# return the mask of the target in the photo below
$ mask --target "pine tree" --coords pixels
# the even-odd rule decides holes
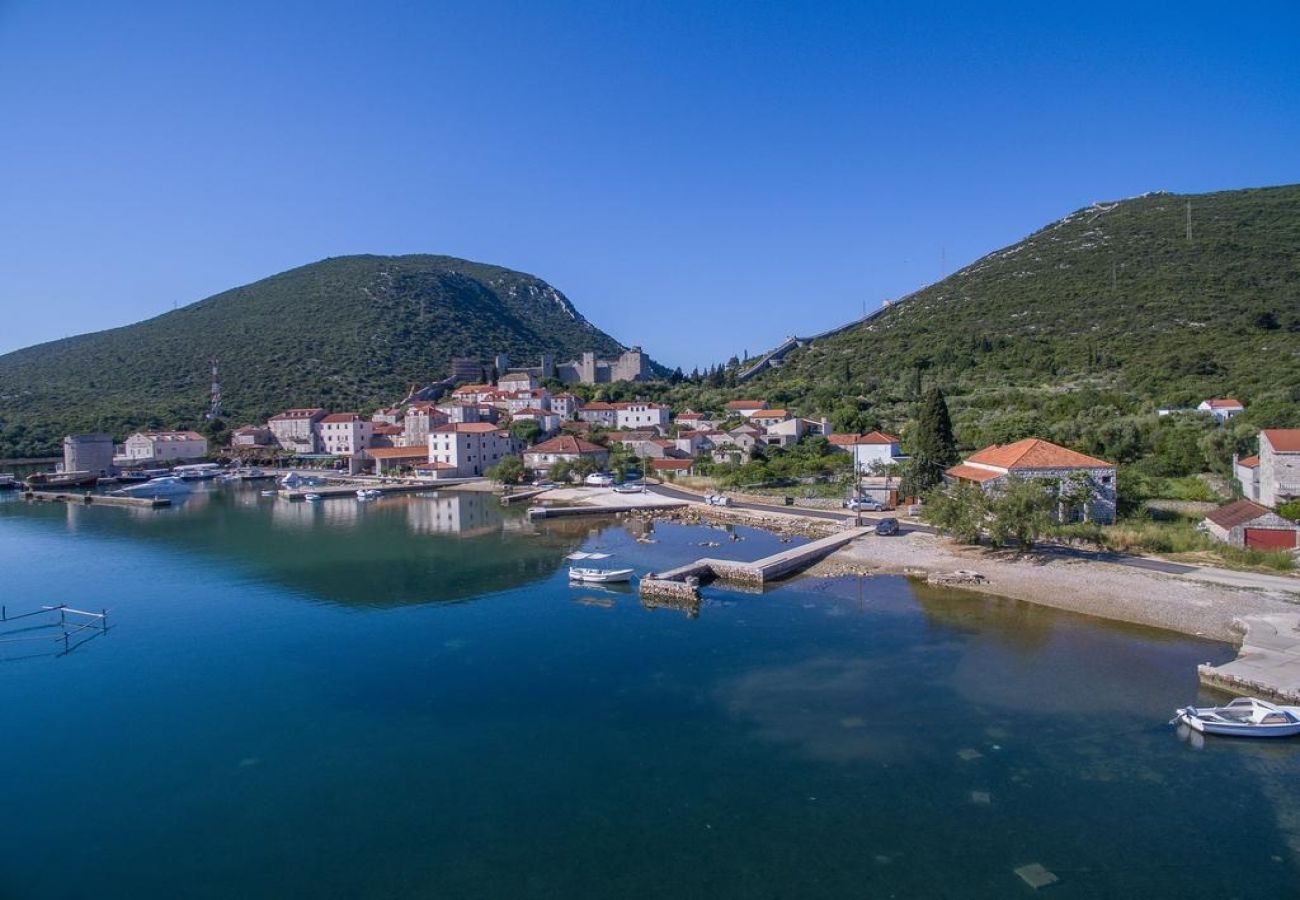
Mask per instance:
[[[915,496],[942,482],[944,471],[959,461],[949,413],[943,393],[938,387],[931,387],[925,394],[919,411],[914,450],[905,492]]]

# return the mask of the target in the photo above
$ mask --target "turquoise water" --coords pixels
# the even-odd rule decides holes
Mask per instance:
[[[0,500],[0,577],[10,613],[53,601],[109,611],[111,630],[61,657],[56,644],[0,644],[0,898],[525,897],[1013,897],[1033,893],[1012,870],[1038,862],[1059,877],[1052,897],[1276,897],[1293,895],[1300,838],[1299,747],[1210,740],[1198,750],[1164,726],[1173,708],[1196,698],[1195,663],[1231,657],[1230,647],[960,592],[932,590],[898,578],[798,579],[762,594],[710,589],[698,614],[642,607],[633,593],[568,587],[562,557],[575,548],[604,549],[641,571],[707,555],[755,558],[783,546],[764,532],[585,520],[535,528],[475,493],[292,505],[245,490],[215,488],[172,510],[146,512]]]

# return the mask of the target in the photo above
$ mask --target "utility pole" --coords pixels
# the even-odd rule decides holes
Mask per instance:
[[[1186,204],[1186,240],[1190,243],[1192,240],[1192,223],[1191,202],[1189,199]]]
[[[221,417],[222,411],[221,393],[218,372],[218,362],[215,358],[211,360],[211,372],[212,378],[210,396],[210,407],[206,417],[209,420],[215,420]]]

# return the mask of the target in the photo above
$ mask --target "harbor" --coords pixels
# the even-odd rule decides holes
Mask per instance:
[[[25,490],[21,495],[24,500],[31,502],[44,502],[133,508],[156,509],[172,506],[172,498],[163,496],[155,497],[143,497],[121,496],[106,493]]]

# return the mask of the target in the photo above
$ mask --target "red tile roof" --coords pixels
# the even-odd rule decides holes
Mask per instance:
[[[1250,468],[1258,467],[1259,462],[1258,454],[1238,459],[1238,464]]]
[[[276,421],[305,418],[311,418],[325,413],[324,408],[293,408],[271,417],[270,421]]]
[[[700,420],[706,418],[703,413],[688,410],[676,416],[678,420],[688,419],[689,420]]]
[[[1268,440],[1273,449],[1278,452],[1300,452],[1300,429],[1266,429],[1261,432]]]
[[[1205,518],[1222,528],[1229,529],[1254,520],[1272,512],[1267,507],[1252,501],[1244,499],[1223,506],[1210,512]]]
[[[363,421],[357,413],[349,412],[347,413],[336,413],[325,416],[321,421],[323,423],[337,423]]]
[[[516,417],[528,415],[556,415],[550,411],[533,407],[527,407],[517,411],[514,415]]]
[[[1204,402],[1210,409],[1221,409],[1244,408],[1239,400],[1228,398],[1222,399],[1208,399]]]
[[[946,474],[954,478],[970,481],[981,482],[1001,477],[1001,473],[991,470],[963,464],[959,464],[946,470]]]
[[[1113,468],[1115,464],[1085,455],[1041,439],[1027,439],[1006,445],[992,445],[970,456],[965,463],[976,463],[1010,470],[1019,469],[1056,469]]]
[[[664,470],[685,470],[691,468],[694,464],[694,460],[684,459],[650,459],[650,465],[651,469]]]
[[[427,459],[428,455],[427,447],[394,447],[384,448],[367,448],[364,453],[374,459]]]
[[[529,448],[528,453],[575,454],[573,455],[606,453],[605,448],[570,435],[562,435]]]
[[[760,410],[766,408],[768,402],[755,400],[732,400],[725,405],[727,409],[736,411],[745,410]]]
[[[404,433],[405,428],[401,425],[383,423],[374,425],[373,434],[378,435],[399,435]]]
[[[582,408],[581,412],[602,411],[614,411],[618,408],[613,404],[605,402],[592,402],[587,404]]]
[[[900,438],[878,431],[874,431],[866,434],[833,434],[828,437],[828,441],[834,445],[841,446],[864,445],[887,445],[900,443]]]
[[[787,410],[781,409],[775,410],[767,410],[758,412],[749,418],[753,419],[784,418],[788,415]]]
[[[498,431],[498,427],[495,423],[485,422],[475,422],[471,423],[451,423],[438,426],[432,429],[432,433],[484,433]]]

